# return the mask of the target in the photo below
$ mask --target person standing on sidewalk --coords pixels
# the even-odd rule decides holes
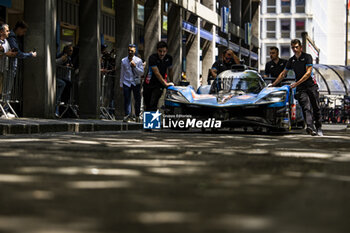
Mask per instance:
[[[9,36],[10,32],[9,27],[8,25],[3,23],[4,24],[0,24],[0,53],[0,94],[2,94],[3,83],[5,72],[6,71],[8,67],[6,67],[8,63],[8,57],[15,57],[17,54],[17,52],[15,52],[11,51],[11,49],[10,45],[7,40],[7,39]]]
[[[12,51],[10,45],[7,40],[9,36],[10,32],[8,24],[2,23],[0,25],[0,89],[1,101],[6,101],[7,96],[3,96],[3,94],[6,95],[7,93],[3,93],[3,89],[4,85],[7,89],[7,87],[6,83],[8,83],[8,76],[7,72],[8,68],[8,58],[11,57],[15,57],[17,54],[17,52]],[[8,111],[9,106],[5,104],[4,108],[2,109],[1,110],[0,115],[5,114],[0,117],[14,118],[16,116]],[[5,92],[7,92],[8,91],[6,89]]]
[[[148,65],[149,69],[143,85],[143,89],[144,103],[145,111],[157,111],[158,105],[159,100],[163,92],[163,89],[173,85],[172,81],[173,75],[172,65],[173,57],[167,54],[168,50],[168,46],[166,42],[162,41],[157,43],[157,53],[151,55],[148,60]]]
[[[60,113],[59,111],[60,105],[64,105],[61,103],[62,99],[62,93],[63,95],[65,89],[70,90],[71,87],[72,89],[72,73],[74,70],[72,59],[71,57],[73,53],[73,47],[70,43],[64,47],[64,48],[62,52],[57,56],[56,61],[56,104],[55,115],[58,119],[60,117]],[[67,99],[71,98],[70,97],[69,95]]]
[[[281,82],[286,75],[288,71],[292,69],[295,73],[296,82],[293,83],[289,86],[292,88],[296,88],[296,93],[295,97],[301,105],[303,111],[304,119],[307,125],[306,132],[314,137],[316,135],[323,136],[322,128],[322,119],[320,107],[319,96],[319,89],[313,74],[312,70],[313,66],[312,62],[313,62],[311,55],[303,52],[301,42],[297,39],[293,39],[291,42],[291,47],[295,55],[289,59],[285,69],[272,84],[268,86],[276,86],[280,82]]]
[[[19,42],[19,37],[23,37],[27,33],[28,27],[28,25],[23,21],[18,21],[15,25],[14,29],[10,31],[10,35],[9,36],[8,41],[12,50],[16,52],[18,52],[16,57],[12,60],[11,65],[12,73],[11,71],[12,78],[15,78],[17,73],[18,63],[18,59],[24,59],[37,56],[37,54],[34,50],[28,53],[23,52],[20,47]]]
[[[121,64],[120,83],[120,87],[123,91],[124,99],[124,110],[125,116],[123,120],[125,122],[131,120],[131,93],[133,93],[134,98],[135,102],[134,104],[136,121],[139,122],[140,118],[141,96],[141,77],[144,72],[143,62],[139,57],[135,56],[136,50],[136,45],[131,43],[128,47],[128,56],[122,59]]]
[[[8,95],[11,96],[12,89],[15,82],[15,79],[17,75],[19,63],[18,65],[18,59],[24,59],[34,57],[38,56],[37,55],[36,51],[32,51],[28,53],[23,52],[19,43],[19,37],[23,37],[26,33],[28,28],[28,25],[23,21],[18,21],[16,24],[14,29],[10,31],[8,41],[10,45],[12,51],[17,52],[16,56],[10,59],[9,64],[8,79],[9,77],[8,88]]]

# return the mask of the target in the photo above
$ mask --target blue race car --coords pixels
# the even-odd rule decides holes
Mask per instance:
[[[197,93],[192,86],[183,87],[181,86],[172,86],[167,89],[165,100],[165,114],[174,115],[190,115],[194,118],[199,119],[207,119],[209,118],[222,121],[222,127],[226,128],[245,127],[253,127],[253,129],[260,129],[263,127],[270,131],[278,130],[290,130],[293,125],[302,124],[303,120],[300,110],[296,105],[293,93],[288,84],[281,87],[267,87],[266,83],[262,78],[259,73],[242,65],[234,65],[232,69],[221,73],[211,84],[199,87]],[[298,113],[296,109],[299,109]]]

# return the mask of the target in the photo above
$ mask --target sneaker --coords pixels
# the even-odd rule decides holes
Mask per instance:
[[[123,118],[123,122],[130,122],[130,120],[131,120],[129,115],[128,115]]]
[[[55,117],[58,118],[60,117],[59,110],[59,106],[56,106],[55,113]]]
[[[0,117],[6,119],[16,118],[16,116],[14,114],[10,113],[6,113],[6,114],[5,116],[4,114]]]
[[[313,127],[307,126],[306,130],[307,134],[314,136],[318,135],[317,134],[317,133],[314,129]]]
[[[16,116],[15,115],[11,113],[7,113],[7,117],[10,118],[16,118]]]
[[[323,136],[323,132],[321,128],[317,128],[316,131],[317,131],[317,135],[322,137]]]
[[[143,121],[142,117],[138,116],[140,117],[136,117],[136,123],[142,123],[142,119]]]

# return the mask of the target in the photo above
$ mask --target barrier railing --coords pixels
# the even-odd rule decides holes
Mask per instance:
[[[16,104],[20,103],[22,90],[22,82],[20,69],[22,65],[18,66],[17,62],[14,58],[10,58],[6,57],[3,65],[2,76],[3,74],[2,87],[2,94],[0,100],[0,109],[2,113],[5,118],[10,118],[9,113],[14,115],[14,117],[18,118],[18,116],[12,105],[12,104]]]
[[[60,65],[56,66],[56,73],[57,79],[59,79],[63,80],[66,84],[66,88],[69,88],[69,95],[67,99],[62,101],[61,99],[59,103],[57,103],[59,108],[63,107],[63,111],[59,114],[59,118],[62,118],[70,109],[74,116],[74,117],[79,118],[79,113],[78,115],[79,108],[75,101],[77,96],[76,95],[76,91],[78,83],[78,77],[79,76],[75,75],[75,71],[74,68],[67,66],[63,66]]]
[[[115,112],[115,110],[113,102],[114,102],[113,97],[114,90],[114,86],[116,75],[106,74],[102,74],[101,77],[101,84],[100,99],[100,103],[101,107],[100,108],[100,117],[103,119],[115,120],[114,110]]]

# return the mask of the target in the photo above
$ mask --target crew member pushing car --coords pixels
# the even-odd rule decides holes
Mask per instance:
[[[175,84],[167,81],[172,81],[173,72],[172,67],[172,56],[167,54],[168,50],[168,46],[166,42],[160,41],[157,45],[157,53],[153,54],[149,57],[148,63],[149,69],[147,77],[145,79],[143,86],[143,93],[144,99],[145,111],[156,111],[157,109],[158,102],[163,92],[163,89]]]
[[[312,70],[313,65],[312,62],[312,56],[309,54],[303,52],[300,40],[296,39],[291,41],[291,47],[295,55],[289,59],[287,63],[286,67],[283,71],[274,82],[269,86],[275,86],[283,80],[289,70],[294,70],[295,74],[296,81],[290,85],[291,89],[296,87],[296,93],[295,97],[299,102],[302,108],[305,122],[307,126],[306,131],[309,134],[313,136],[318,135],[323,136],[322,130],[321,113],[319,99],[319,95],[318,86],[314,77]]]
[[[240,64],[239,58],[235,55],[233,50],[231,49],[226,49],[225,51],[224,49],[222,60],[220,60],[214,63],[210,71],[214,79],[222,72],[231,69],[232,65],[236,64]]]
[[[271,77],[277,79],[277,78],[284,69],[285,69],[287,62],[286,60],[279,58],[279,49],[276,47],[274,46],[270,48],[270,55],[271,61],[267,62],[265,66],[265,73],[264,78]]]

